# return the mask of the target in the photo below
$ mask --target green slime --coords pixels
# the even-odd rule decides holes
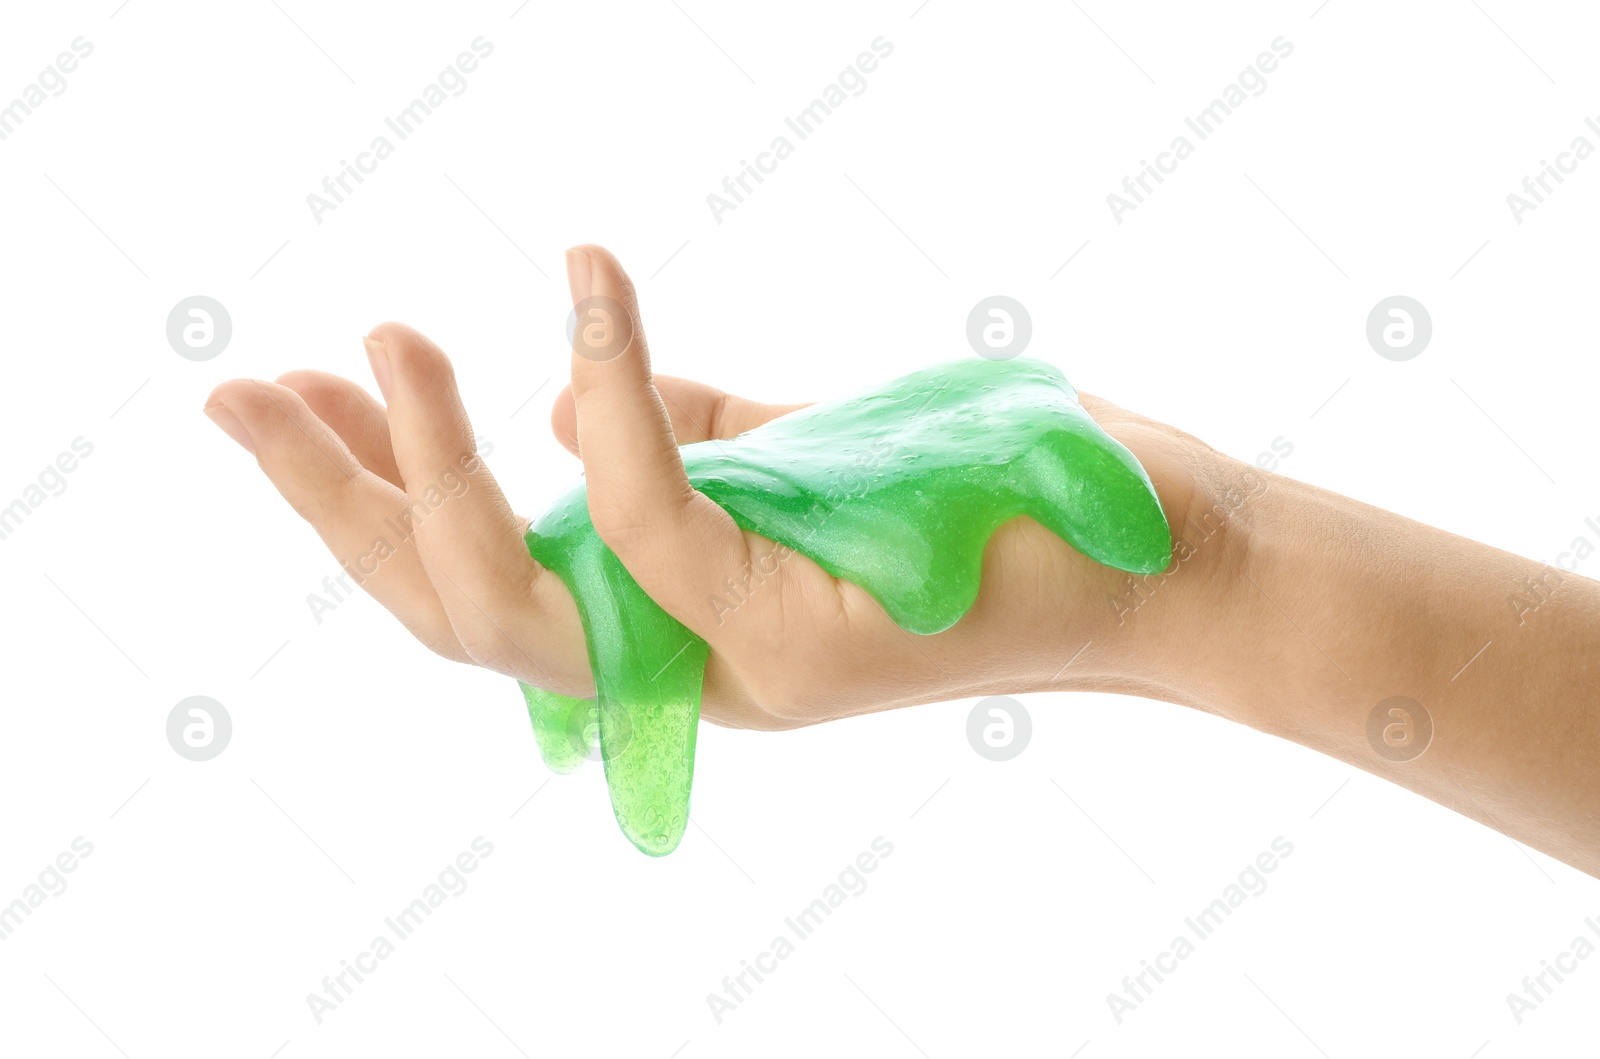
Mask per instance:
[[[1091,420],[1060,370],[1039,361],[973,359],[929,368],[847,398],[807,407],[736,437],[680,447],[690,484],[725,509],[739,526],[803,555],[868,592],[898,625],[915,634],[934,634],[955,625],[978,596],[984,548],[996,528],[1019,515],[1031,517],[1091,559],[1132,573],[1160,573],[1172,558],[1169,527],[1149,478],[1132,454]],[[577,602],[597,691],[596,700],[573,699],[521,684],[543,759],[555,771],[567,773],[591,755],[596,730],[617,824],[641,852],[658,857],[675,849],[686,827],[707,643],[659,607],[640,587],[592,527],[581,481],[528,529],[526,541],[532,557],[562,578]],[[741,620],[735,612],[774,569],[729,571],[728,595],[710,600],[719,621]]]

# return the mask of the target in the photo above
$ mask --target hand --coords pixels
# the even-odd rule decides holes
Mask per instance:
[[[584,246],[568,253],[574,300],[605,294],[625,307],[637,331],[621,355],[599,363],[574,354],[572,385],[554,406],[556,436],[583,460],[594,527],[647,593],[710,644],[701,713],[717,724],[772,730],[929,701],[1049,689],[1111,690],[1190,705],[1311,746],[1408,787],[1600,876],[1600,714],[1591,706],[1600,671],[1600,583],[1552,572],[1538,564],[1237,462],[1181,432],[1084,395],[1084,408],[1145,465],[1175,534],[1175,564],[1164,574],[1137,579],[1090,561],[1027,517],[1001,525],[986,547],[980,596],[958,624],[935,636],[903,632],[865,592],[794,553],[724,622],[708,598],[776,548],[689,486],[676,445],[745,431],[799,406],[760,405],[694,382],[653,376],[632,285],[606,250]],[[478,455],[448,358],[427,339],[400,324],[382,324],[368,337],[369,357],[387,409],[344,378],[296,371],[273,383],[235,379],[215,389],[206,412],[255,455],[264,472],[365,588],[431,649],[569,696],[594,694],[575,605],[564,584],[529,557],[518,518]],[[1419,756],[1394,756],[1371,741],[1370,718],[1396,695],[1431,716],[1432,741]],[[1536,581],[1546,589],[1532,615],[1506,607]],[[409,534],[395,534],[409,508],[421,513]]]
[[[1126,575],[1089,561],[1033,521],[1022,517],[1002,526],[989,543],[980,598],[959,624],[933,637],[900,630],[867,593],[792,552],[735,613],[717,616],[706,602],[749,565],[772,557],[776,544],[748,531],[688,483],[676,445],[739,434],[801,406],[756,403],[689,380],[653,376],[642,327],[629,347],[609,361],[572,356],[572,384],[557,399],[551,422],[557,438],[583,461],[595,529],[651,597],[710,644],[701,712],[716,724],[774,730],[922,702],[1060,686],[1145,690],[1154,685],[1153,654],[1138,647],[1108,604]],[[516,515],[476,450],[450,360],[432,342],[404,325],[385,323],[367,337],[369,360],[387,408],[350,380],[314,371],[293,371],[276,381],[234,380],[216,387],[206,411],[255,454],[264,472],[358,582],[422,642],[446,658],[482,665],[552,691],[587,698],[594,691],[575,606],[565,584],[530,558],[522,536],[529,520]],[[1191,503],[1199,473],[1215,478],[1205,447],[1177,432],[1085,396],[1085,406],[1146,463],[1176,528]],[[635,289],[613,257],[596,246],[568,252],[574,301],[600,294],[614,299],[639,321]],[[409,505],[419,514],[408,537],[398,535]]]

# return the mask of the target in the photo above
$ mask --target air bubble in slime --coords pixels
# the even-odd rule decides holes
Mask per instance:
[[[984,545],[998,526],[1019,515],[1033,518],[1091,559],[1131,573],[1159,573],[1170,564],[1172,538],[1149,477],[1131,453],[1093,422],[1060,370],[1039,361],[974,359],[928,368],[859,394],[794,412],[732,439],[684,445],[680,450],[690,483],[728,512],[739,526],[791,549],[868,592],[897,624],[914,634],[934,634],[955,625],[978,596]],[[532,557],[563,579],[578,605],[597,691],[596,700],[571,699],[522,684],[540,753],[552,770],[569,772],[590,756],[596,730],[614,812],[622,831],[644,853],[658,857],[675,849],[686,827],[707,644],[648,597],[594,531],[581,482],[530,527],[526,539]]]

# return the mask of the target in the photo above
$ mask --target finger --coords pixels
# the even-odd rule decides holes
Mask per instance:
[[[572,370],[578,440],[584,466],[590,516],[597,532],[648,595],[679,621],[714,645],[726,639],[732,626],[720,627],[710,603],[725,578],[739,574],[749,562],[749,550],[737,525],[724,510],[689,484],[666,407],[651,378],[649,356],[632,284],[609,252],[592,245],[567,251],[569,279],[580,327],[592,316],[606,321],[608,344],[594,345],[580,333],[575,337]]]
[[[294,390],[272,383],[240,378],[221,384],[208,397],[206,414],[255,455],[260,467],[291,506],[311,524],[350,578],[399,619],[419,639],[436,652],[459,661],[469,661],[459,643],[415,549],[402,528],[406,497],[399,489],[362,467],[340,438],[316,416]]]
[[[667,410],[673,433],[679,445],[734,437],[806,405],[771,405],[739,397],[697,381],[658,375],[653,375],[653,382]],[[551,423],[553,432],[565,447],[576,455],[579,450],[576,427],[576,405],[570,384],[556,399],[552,410]]]
[[[276,382],[298,393],[314,415],[334,431],[363,467],[398,488],[404,488],[391,443],[387,412],[381,404],[356,383],[342,377],[315,370],[296,370],[279,376]]]
[[[386,323],[375,328],[366,340],[373,371],[387,402],[392,445],[422,561],[460,643],[477,663],[552,690],[589,680],[582,637],[574,603],[562,584],[531,559],[524,538],[527,522],[514,514],[486,465],[480,460],[471,426],[459,394],[451,361],[433,342],[405,325]]]

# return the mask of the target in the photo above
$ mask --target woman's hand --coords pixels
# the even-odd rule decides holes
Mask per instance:
[[[1600,717],[1593,690],[1600,680],[1600,585],[1228,459],[1184,433],[1085,396],[1084,407],[1147,468],[1175,533],[1175,561],[1166,573],[1136,579],[1089,560],[1027,517],[1005,523],[988,542],[979,598],[956,626],[931,637],[902,631],[864,591],[792,552],[729,613],[711,600],[777,551],[688,484],[677,444],[738,434],[797,407],[759,405],[690,381],[653,377],[632,285],[606,250],[584,246],[568,253],[574,301],[610,297],[632,324],[631,341],[607,360],[573,354],[573,384],[554,407],[555,434],[583,460],[593,526],[651,598],[710,644],[701,711],[717,724],[772,730],[929,701],[1048,689],[1114,690],[1194,706],[1305,744],[1401,784],[1600,876]],[[385,408],[352,382],[316,372],[293,372],[272,383],[236,379],[215,389],[206,412],[254,454],[270,479],[364,587],[433,650],[572,697],[594,694],[575,603],[562,582],[530,559],[519,518],[478,456],[448,358],[427,339],[400,324],[382,324],[367,341]],[[1427,739],[1387,746],[1391,729],[1420,723]],[[1537,582],[1539,603],[1515,605]]]
[[[677,445],[739,434],[801,406],[760,404],[687,380],[653,376],[633,286],[611,254],[599,247],[579,247],[567,256],[575,304],[609,298],[631,317],[630,342],[607,360],[574,353],[571,386],[557,399],[551,423],[558,439],[583,460],[594,527],[648,595],[710,644],[701,711],[714,723],[772,730],[923,702],[1059,686],[1150,692],[1171,683],[1154,618],[1195,593],[1174,587],[1132,627],[1114,601],[1125,594],[1126,575],[1090,561],[1028,518],[1001,526],[987,548],[980,597],[960,623],[937,636],[917,636],[900,629],[868,594],[810,561],[736,525],[727,513],[688,484]],[[594,691],[574,601],[563,583],[530,558],[522,536],[529,520],[516,515],[477,451],[449,358],[429,340],[401,324],[376,327],[367,339],[369,359],[386,407],[353,382],[317,371],[290,372],[275,383],[233,379],[213,391],[206,412],[253,453],[267,476],[360,584],[425,644],[445,657],[490,668],[558,693],[586,697]],[[1085,396],[1085,407],[1146,464],[1177,533],[1196,494],[1215,491],[1225,461],[1190,437]],[[731,610],[711,604],[752,569],[777,568]]]

